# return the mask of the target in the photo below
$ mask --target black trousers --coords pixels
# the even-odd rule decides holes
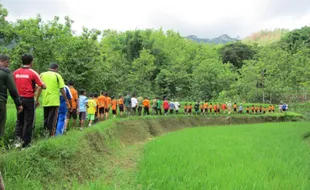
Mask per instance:
[[[23,142],[23,147],[25,147],[29,144],[30,144],[32,137],[32,133],[34,128],[35,120],[35,103],[34,98],[25,98],[21,97],[22,107],[23,105],[23,111],[17,114],[17,119],[15,129],[15,133],[16,137],[21,139]]]
[[[162,115],[162,109],[161,108],[157,108],[157,112],[161,115]]]
[[[50,134],[50,136],[54,136],[56,131],[58,116],[59,106],[53,106],[49,107],[44,107],[44,129],[48,130]]]
[[[6,103],[4,102],[0,102],[0,137],[4,135],[4,131],[6,120]]]
[[[138,113],[140,117],[142,113],[142,106],[138,106]]]
[[[137,106],[133,107],[132,108],[132,112],[134,116],[136,113]]]
[[[145,114],[149,115],[150,114],[149,111],[149,107],[146,107],[145,105],[144,110],[144,115],[147,115]]]

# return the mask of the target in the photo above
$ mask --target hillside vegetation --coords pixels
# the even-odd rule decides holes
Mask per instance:
[[[60,64],[60,72],[66,80],[74,80],[78,89],[84,88],[89,92],[98,92],[103,89],[116,97],[129,91],[146,96],[154,96],[192,100],[202,99],[225,101],[229,99],[239,102],[270,102],[275,103],[284,102],[289,103],[309,100],[310,72],[308,68],[310,63],[309,31],[310,27],[306,27],[286,33],[279,42],[275,42],[264,46],[259,46],[237,42],[224,45],[206,44],[197,43],[182,37],[179,33],[172,30],[152,29],[138,30],[121,32],[112,30],[101,31],[96,29],[83,28],[81,35],[76,35],[72,30],[73,20],[65,16],[65,23],[60,23],[60,18],[56,16],[53,20],[43,21],[40,15],[34,18],[18,20],[9,24],[5,19],[8,13],[5,8],[0,7],[0,20],[1,24],[0,33],[0,52],[8,54],[11,58],[11,69],[14,70],[20,66],[20,56],[24,53],[30,53],[34,55],[35,61],[34,69],[39,72],[44,72],[52,61]],[[279,35],[286,31],[279,30]],[[275,33],[276,39],[281,37]],[[267,32],[266,36],[274,34]]]

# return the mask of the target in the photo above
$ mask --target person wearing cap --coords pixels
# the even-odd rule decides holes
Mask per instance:
[[[60,103],[60,92],[66,103],[67,108],[71,110],[71,102],[69,102],[64,88],[65,88],[64,80],[60,74],[58,74],[58,64],[54,63],[52,63],[49,67],[48,71],[42,73],[40,76],[41,79],[46,86],[46,90],[38,89],[40,94],[42,90],[42,97],[43,101],[42,104],[44,111],[44,129],[48,130],[50,136],[54,136],[56,131],[56,127],[58,118],[58,114]]]
[[[22,67],[16,70],[13,74],[15,83],[20,96],[23,108],[23,111],[18,114],[15,129],[15,134],[18,141],[23,141],[17,143],[15,147],[20,147],[20,146],[24,147],[28,146],[31,142],[32,136],[32,132],[34,128],[35,120],[35,109],[39,104],[39,98],[40,94],[35,98],[36,91],[41,88],[44,89],[46,88],[45,84],[42,81],[38,73],[32,69],[33,61],[33,55],[24,54],[21,58],[22,63]]]

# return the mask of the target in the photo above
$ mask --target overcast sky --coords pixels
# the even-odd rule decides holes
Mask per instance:
[[[183,36],[192,34],[204,38],[212,38],[223,34],[227,34],[235,38],[238,34],[242,38],[262,29],[286,28],[290,29],[299,28],[306,25],[310,25],[310,0],[208,0],[183,0],[183,3],[179,0],[75,0],[0,0],[4,6],[9,10],[9,15],[8,19],[12,21],[19,18],[24,18],[35,17],[39,12],[44,19],[50,19],[54,16],[58,16],[63,17],[67,15],[74,21],[73,30],[81,31],[82,26],[103,30],[106,29],[114,29],[123,31],[137,28],[141,29],[148,28],[153,28],[157,29],[161,27],[165,30],[172,29],[179,32]]]

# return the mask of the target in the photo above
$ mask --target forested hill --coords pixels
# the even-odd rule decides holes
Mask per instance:
[[[183,37],[178,33],[172,30],[167,31],[150,29],[120,32],[112,30],[99,31],[101,30],[83,28],[81,35],[73,35],[71,26],[73,22],[69,17],[65,17],[65,23],[59,22],[60,18],[56,17],[49,21],[43,21],[40,16],[29,19],[22,19],[12,23],[6,22],[7,11],[0,5],[0,35],[2,39],[0,43],[0,52],[7,54],[11,57],[10,69],[14,70],[20,66],[20,58],[23,53],[31,53],[35,56],[34,69],[40,73],[47,70],[50,63],[55,62],[59,64],[59,72],[67,80],[74,80],[78,89],[85,89],[89,92],[98,92],[103,89],[115,97],[128,92],[133,92],[143,96],[177,98],[192,100],[196,100],[252,102],[277,102],[303,101],[308,100],[310,91],[310,27],[305,27],[289,32],[282,36],[280,40],[263,46],[259,46],[240,42],[221,44],[198,43]],[[6,48],[13,42],[15,43],[14,47]]]
[[[232,38],[226,34],[224,34],[216,38],[210,39],[198,38],[198,37],[194,35],[190,35],[185,38],[195,41],[199,43],[203,43],[220,44],[225,44],[231,42],[236,42],[239,40],[236,38]]]

